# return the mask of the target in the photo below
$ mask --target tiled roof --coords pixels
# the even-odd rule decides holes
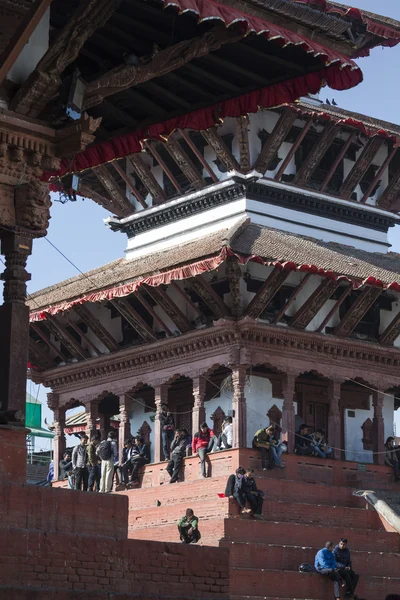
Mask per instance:
[[[68,417],[65,422],[65,427],[72,427],[80,425],[85,425],[86,423],[86,414],[85,410],[83,410]],[[111,421],[117,421],[121,420],[119,415],[115,415],[110,418]],[[99,418],[95,420],[99,422]]]
[[[400,284],[400,254],[390,252],[386,254],[366,252],[353,247],[331,242],[324,242],[316,239],[264,227],[258,225],[250,224],[236,236],[230,245],[233,251],[247,256],[256,255],[267,261],[293,262],[299,265],[303,264],[314,265],[319,268],[352,278],[362,280],[372,277],[379,279],[385,284],[389,284],[394,281]]]
[[[33,311],[68,300],[79,297],[90,292],[112,287],[118,284],[133,281],[146,275],[155,274],[174,266],[178,266],[185,263],[214,254],[220,250],[225,239],[229,239],[231,234],[229,229],[223,229],[197,240],[135,259],[129,260],[122,258],[88,272],[44,289],[30,295],[28,302],[29,307]]]

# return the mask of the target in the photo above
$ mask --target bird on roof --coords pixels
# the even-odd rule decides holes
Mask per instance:
[[[332,103],[328,100],[330,99],[326,99],[326,102],[325,103],[330,106],[331,104]]]
[[[336,99],[332,99],[332,105],[334,106],[338,106],[335,100]]]

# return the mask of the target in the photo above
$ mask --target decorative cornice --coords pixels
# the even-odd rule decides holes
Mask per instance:
[[[379,376],[385,375],[386,389],[400,384],[399,370],[400,364],[400,350],[395,348],[380,348],[372,343],[349,340],[340,340],[332,336],[303,331],[299,332],[278,326],[270,326],[245,316],[239,323],[222,318],[211,328],[182,335],[177,339],[171,339],[111,354],[43,372],[34,376],[35,381],[40,382],[58,392],[77,390],[107,382],[120,383],[122,379],[129,377],[148,377],[150,382],[155,380],[156,372],[168,368],[185,369],[185,365],[194,365],[196,360],[230,354],[233,350],[245,349],[250,353],[265,356],[265,361],[283,370],[290,364],[294,369],[296,360],[308,364],[309,368],[327,372],[333,368],[335,373],[348,377],[362,376],[368,381]]]

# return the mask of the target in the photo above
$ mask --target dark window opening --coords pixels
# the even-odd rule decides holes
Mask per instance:
[[[376,302],[365,314],[353,330],[350,336],[355,338],[358,335],[366,336],[373,340],[377,340],[379,336],[380,320],[380,307],[379,302]],[[340,307],[339,312],[340,319],[343,319],[359,296],[359,293],[355,292],[349,295]]]
[[[287,301],[292,294],[296,286],[284,285],[277,291],[272,300],[260,315],[260,318],[263,319],[273,321],[277,315],[287,302]],[[288,321],[289,318],[284,315],[283,314],[282,321]]]

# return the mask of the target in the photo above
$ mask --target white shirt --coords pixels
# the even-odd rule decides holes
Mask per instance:
[[[231,423],[229,423],[225,425],[223,429],[223,435],[224,433],[227,439],[227,444],[230,446],[232,446],[233,438],[233,424]]]

